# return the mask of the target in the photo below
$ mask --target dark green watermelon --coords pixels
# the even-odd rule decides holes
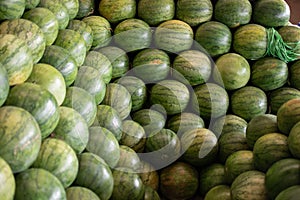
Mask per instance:
[[[209,190],[204,197],[204,200],[213,200],[218,199],[227,200],[231,200],[231,191],[229,186],[227,185],[220,185],[216,186]]]
[[[85,187],[75,186],[71,186],[73,187],[68,187],[66,190],[67,199],[78,200],[86,200],[84,199],[93,200],[100,200],[98,196],[91,190]]]
[[[289,100],[280,106],[277,113],[277,124],[280,131],[281,132],[287,135],[288,135],[290,131],[295,124],[300,121],[300,117],[298,113],[300,104],[300,98],[297,98]]]
[[[276,196],[275,200],[287,200],[285,199],[295,200],[299,197],[300,191],[300,185],[294,185],[292,186],[291,186],[283,190]]]
[[[159,174],[155,167],[151,164],[150,163],[143,160],[141,160],[140,163],[140,167],[138,171],[138,173],[144,185],[147,186],[151,187],[153,190],[158,191],[159,185]]]
[[[20,18],[23,14],[25,10],[25,0],[12,0],[10,1],[1,1],[0,4],[0,20],[13,19]]]
[[[300,88],[300,81],[299,77],[300,73],[300,61],[295,61],[297,62],[293,63],[289,69],[290,74],[289,78],[291,86],[292,86],[297,89],[299,90]]]
[[[2,66],[4,65],[0,64],[0,106],[2,106],[6,100],[7,97],[9,93],[10,88],[9,83],[8,75],[6,69]]]
[[[300,122],[296,123],[290,131],[290,132],[287,139],[288,148],[291,153],[293,156],[294,157],[299,159],[300,157],[299,141],[300,131],[299,132]]]
[[[75,18],[78,19],[82,19],[80,18],[86,17],[94,13],[95,9],[95,1],[93,0],[78,0],[79,4],[79,7],[78,12]]]
[[[0,182],[1,186],[0,191],[1,199],[6,200],[10,200],[14,198],[16,187],[15,178],[10,166],[9,165],[4,159],[0,157],[0,176],[2,177]]]

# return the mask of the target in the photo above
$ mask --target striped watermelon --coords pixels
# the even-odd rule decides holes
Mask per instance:
[[[287,25],[283,26],[278,29],[278,32],[282,38],[284,42],[288,44],[298,56],[297,59],[298,57],[297,61],[300,57],[300,53],[298,41],[300,40],[300,29],[298,26],[294,26],[293,24],[288,23]]]
[[[78,200],[86,199],[91,200],[100,200],[98,196],[91,190],[85,187],[75,186],[71,186],[73,187],[68,187],[66,190],[67,199]]]
[[[300,122],[299,122],[295,124],[290,131],[289,136],[288,134],[287,140],[288,148],[291,153],[293,156],[294,157],[300,159],[300,155],[299,142],[300,130],[299,132]]]
[[[32,9],[36,8],[40,1],[41,0],[25,0],[25,9],[29,10]]]
[[[16,189],[15,178],[10,166],[9,165],[4,159],[0,157],[0,176],[2,177],[0,182],[1,186],[0,191],[1,198],[4,200],[10,200],[14,198],[15,190]]]
[[[76,177],[78,172],[78,167],[79,165],[76,153],[74,151],[67,143],[62,140],[57,139],[53,138],[48,138],[43,141],[37,158],[31,167],[38,168],[42,168],[50,172],[58,178],[62,184],[64,188],[68,187],[72,184]]]
[[[16,175],[16,192],[14,198],[16,200],[22,200],[43,199],[54,200],[58,199],[62,200],[66,200],[66,193],[63,186],[57,177],[48,171],[44,169],[40,168],[30,168]]]
[[[160,200],[160,196],[159,196],[158,192],[149,186],[145,186],[144,199],[145,200]]]
[[[0,66],[0,108],[3,105],[6,100],[7,97],[9,93],[10,88],[9,83],[9,81],[7,71],[1,63]]]
[[[20,18],[23,14],[25,10],[25,0],[12,0],[8,1],[1,1],[0,4],[0,18],[1,22],[2,20],[11,19],[15,19]]]
[[[218,199],[227,200],[231,200],[231,191],[229,186],[227,185],[219,185],[217,186],[216,186],[212,188],[208,191],[204,197],[204,200],[213,200]]]
[[[36,121],[32,115],[27,111],[22,108],[17,107],[13,106],[4,106],[0,108],[0,139],[0,155],[10,166],[14,174],[23,171],[30,167],[37,157],[40,149],[42,139],[39,127]]]
[[[95,9],[95,1],[91,0],[78,0],[79,4],[79,9],[77,14],[75,18],[77,19],[81,19],[90,15],[94,13]]]
[[[300,185],[293,185],[295,186],[291,186],[283,190],[276,196],[275,200],[277,200],[296,199],[299,197],[300,193]]]
[[[159,174],[155,167],[154,166],[148,162],[141,160],[140,163],[140,167],[138,171],[139,176],[141,179],[144,185],[152,188],[153,190],[158,191],[159,183]]]
[[[79,1],[77,0],[54,0],[55,3],[59,3],[58,2],[65,6],[68,12],[69,17],[69,21],[70,20],[74,19],[77,15],[79,8]]]
[[[136,172],[139,170],[140,166],[140,158],[136,152],[131,148],[127,146],[124,145],[120,145],[120,158],[115,168],[124,168],[124,170],[133,171],[131,172]]]
[[[289,79],[291,86],[293,86],[293,87],[298,89],[299,91],[300,87],[300,81],[299,77],[300,73],[300,60],[298,61],[297,61],[290,66],[289,70],[290,74]]]
[[[290,131],[295,124],[300,121],[300,116],[298,113],[300,110],[300,98],[296,98],[288,101],[281,105],[282,106],[278,109],[277,116],[277,122],[279,130],[283,133],[287,135],[288,135]]]

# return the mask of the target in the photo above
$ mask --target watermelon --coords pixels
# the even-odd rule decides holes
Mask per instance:
[[[0,147],[0,155],[10,166],[14,174],[23,171],[30,167],[37,157],[40,149],[42,139],[40,130],[38,124],[32,115],[27,111],[22,108],[17,107],[13,106],[4,106],[0,108]]]
[[[252,149],[257,139],[266,134],[271,133],[279,133],[279,130],[277,124],[277,116],[273,114],[264,114],[253,117],[249,122],[246,131],[246,138],[248,146]],[[264,127],[263,129],[260,127]]]
[[[217,138],[213,132],[208,129],[204,128],[196,128],[190,130],[186,132],[182,135],[181,140],[182,154],[183,152],[182,159],[186,162],[199,167],[206,166],[212,163],[216,160],[218,152],[218,147],[219,149]]]
[[[26,81],[30,75],[32,71],[33,65],[33,59],[31,51],[26,43],[24,39],[19,39],[16,35],[8,34],[0,34],[0,49],[2,53],[1,54],[0,61],[2,66],[0,67],[4,67],[7,73],[8,80],[10,86],[22,83]]]
[[[137,4],[137,13],[138,17],[147,23],[151,26],[156,26],[160,24],[161,22],[173,19],[175,15],[175,2],[172,0],[139,0]]]
[[[54,43],[56,45],[64,48],[70,52],[70,53],[73,57],[77,65],[77,66],[81,66],[84,62],[87,50],[85,41],[82,35],[74,30],[70,29],[64,29],[59,31],[56,39]]]
[[[300,162],[298,159],[292,158],[286,158],[280,160],[276,162],[267,170],[265,178],[265,186],[267,190],[268,197],[271,199],[275,199],[278,194],[282,191],[286,189],[291,186],[300,184],[299,174],[300,166]]]
[[[193,43],[194,34],[192,28],[186,23],[182,21],[173,19],[175,20],[169,20],[162,23],[158,25],[154,32],[154,40],[155,46],[159,49],[160,49],[164,50],[168,52],[175,53],[186,50],[190,49]]]
[[[297,61],[290,66],[289,70],[290,74],[289,79],[291,86],[292,86],[297,89],[299,90],[300,88],[300,81],[299,77],[300,71],[299,72],[300,66],[300,60],[298,61]]]
[[[210,77],[212,69],[212,60],[204,53],[200,51],[196,50],[189,50],[181,52],[175,57],[175,58],[172,66],[174,70],[172,72],[172,76],[179,80],[180,81],[186,81],[189,85],[193,86],[201,84],[207,82]]]
[[[55,175],[44,169],[40,168],[30,168],[16,175],[16,191],[14,199],[17,200],[23,200],[42,199],[55,200],[59,199],[62,200],[66,200],[66,193],[63,186],[59,180]]]
[[[252,6],[249,0],[218,0],[214,8],[214,18],[218,21],[223,23],[229,27],[231,28],[235,28],[241,25],[247,24],[250,22],[252,14]]]
[[[152,49],[148,48],[150,49],[146,49],[139,52],[134,56],[132,65],[133,67],[132,71],[137,77],[141,79],[146,83],[154,83],[161,80],[165,79],[168,75],[170,70],[170,59],[167,53],[162,50],[158,49]]]
[[[296,54],[298,59],[297,60],[300,58],[299,42],[300,38],[300,28],[297,26],[292,25],[294,24],[289,24],[288,22],[288,25],[283,26],[278,29],[278,32],[282,38],[285,43],[287,43]]]
[[[108,105],[102,105],[102,104],[97,106],[97,111],[96,118],[93,124],[93,126],[100,126],[105,128],[112,132],[112,133],[118,141],[121,139],[122,135],[122,120],[120,117],[118,112],[112,107]]]
[[[151,164],[150,163],[143,160],[140,160],[140,167],[137,172],[138,172],[139,176],[141,179],[144,185],[148,187],[151,187],[153,190],[158,191],[159,183],[159,174],[155,167]]]
[[[113,177],[114,183],[113,190],[111,198],[111,200],[118,200],[129,199],[142,200],[144,199],[145,187],[138,174],[135,173],[131,171],[126,168],[119,167],[119,168],[114,169],[113,173]]]
[[[20,18],[23,14],[25,10],[25,0],[13,0],[9,1],[1,1],[0,4],[0,21],[8,19],[15,19]]]
[[[35,9],[33,8],[37,7],[38,3],[39,5],[40,0],[25,0],[25,9]]]
[[[2,199],[5,200],[10,200],[14,198],[15,191],[16,187],[15,180],[13,173],[10,166],[9,165],[4,159],[0,157],[0,171],[1,183],[0,194]]]
[[[216,21],[208,21],[198,26],[195,33],[195,41],[202,47],[207,51],[210,56],[215,57],[229,52],[231,47],[232,41],[232,34],[230,29],[224,24],[220,22]]]
[[[125,171],[126,169],[133,172],[138,172],[138,171],[140,167],[140,159],[138,155],[133,149],[129,147],[124,145],[120,145],[120,158],[115,168],[124,168]]]
[[[32,58],[34,63],[37,63],[41,58],[45,50],[46,44],[46,40],[42,30],[41,29],[38,25],[33,22],[26,19],[25,19],[19,18],[21,19],[17,19],[7,20],[5,21],[0,24],[0,33],[3,34],[13,34],[17,36],[19,38],[25,40],[28,46],[32,53]]]
[[[86,199],[93,200],[100,200],[98,196],[91,190],[85,187],[75,186],[71,186],[73,187],[68,187],[66,190],[67,199],[78,200],[82,200]]]
[[[43,141],[37,158],[31,167],[38,168],[42,168],[50,172],[58,178],[62,184],[64,188],[68,187],[72,184],[76,177],[78,172],[78,164],[79,166],[78,160],[76,154],[72,148],[68,144],[62,140],[57,139],[53,138],[48,138]]]
[[[196,194],[200,180],[198,180],[198,171],[192,166],[186,163],[182,162],[176,162],[162,169],[160,175],[160,190],[163,196],[164,196],[169,199],[179,200],[185,200],[190,199]]]
[[[111,81],[112,77],[112,73],[113,67],[112,69],[112,64],[108,58],[103,54],[97,51],[92,51],[92,50],[87,52],[83,65],[84,66],[89,66],[94,68],[98,70],[104,82],[107,84]]]
[[[213,15],[213,6],[211,1],[209,0],[200,0],[202,1],[196,0],[178,0],[176,4],[176,18],[183,21],[187,23],[191,26],[195,27],[206,21],[210,21]]]
[[[88,92],[89,94],[93,96],[97,105],[101,103],[103,100],[105,95],[106,89],[106,85],[100,72],[100,71],[92,67],[88,66],[81,66],[78,70],[78,71],[74,84],[74,86],[81,88]]]
[[[79,6],[78,12],[75,18],[78,19],[80,19],[88,16],[94,13],[95,2],[92,0],[78,0]]]
[[[223,85],[226,90],[235,90],[245,86],[248,82],[250,79],[250,74],[255,72],[253,72],[250,68],[250,66],[248,62],[245,58],[238,54],[234,53],[228,53],[221,55],[216,61],[216,67],[214,68],[213,75],[214,80],[218,83],[218,84]]]
[[[95,101],[95,98],[85,90],[81,88],[74,86],[72,86],[67,88],[66,96],[63,103],[62,102],[62,106],[64,106],[72,108],[78,112],[85,120],[88,126],[91,126],[96,118],[97,110],[97,105]]]
[[[21,18],[29,20],[37,24],[42,31],[44,35],[46,43],[46,46],[53,44],[57,36],[59,29],[59,24],[57,19],[55,15],[52,11],[47,8],[43,7],[37,7],[26,11]]]
[[[216,186],[212,188],[208,191],[204,197],[204,200],[213,200],[218,199],[227,200],[231,200],[231,191],[229,186],[227,185],[219,185],[217,186]]]
[[[45,51],[39,63],[43,63],[48,64],[54,67],[60,72],[64,79],[66,86],[70,86],[74,81],[77,76],[78,71],[78,67],[76,62],[71,53],[63,47],[55,45],[51,45],[46,47]]]
[[[300,191],[300,185],[293,185],[295,186],[291,186],[287,188],[282,191],[276,196],[275,200],[287,200],[285,199],[295,200],[299,197]]]
[[[160,200],[160,197],[157,191],[153,189],[149,186],[145,186],[144,199],[145,200]]]
[[[79,1],[77,0],[56,0],[53,2],[58,2],[65,6],[68,12],[69,17],[69,21],[70,20],[74,19],[77,15],[79,8]]]
[[[131,148],[135,151],[139,153],[143,152],[146,140],[146,135],[144,130],[142,126],[136,122],[132,120],[123,120],[122,125],[122,137],[119,144],[127,146]]]
[[[28,111],[35,119],[39,126],[40,131],[43,139],[49,136],[58,124],[60,113],[59,115],[59,110],[57,102],[54,96],[47,90],[43,88],[39,85],[32,83],[25,82],[14,87],[11,90],[6,101],[6,105],[8,105],[20,107]]]
[[[61,139],[65,141],[68,145],[70,145],[77,154],[83,152],[84,148],[85,149],[88,142],[89,133],[88,130],[88,126],[84,118],[77,111],[72,108],[61,106],[59,107],[60,117],[59,121],[54,131],[51,135],[51,137]]]
[[[92,46],[93,40],[93,32],[90,26],[86,23],[81,20],[77,20],[73,19],[75,20],[70,20],[68,25],[67,28],[70,29],[74,30],[80,33],[85,42],[86,50],[89,51]]]
[[[209,190],[218,185],[226,184],[225,173],[225,168],[223,164],[217,163],[212,163],[212,164],[208,166],[201,169],[199,174],[199,190],[201,195],[204,196]]]
[[[58,105],[61,105],[65,98],[66,94],[66,84],[64,79],[62,75],[56,68],[51,65],[43,63],[38,63],[33,66],[33,68],[32,72],[26,82],[29,82],[37,84],[48,90],[55,98],[57,102]]]
[[[83,18],[82,21],[86,23],[92,30],[93,36],[92,49],[100,48],[106,46],[110,43],[111,39],[111,26],[109,22],[104,18],[100,16],[94,15],[90,16],[88,16]]]
[[[251,199],[264,200],[268,199],[267,193],[267,189],[265,185],[265,177],[266,177],[265,173],[255,170],[251,170],[249,171],[243,172],[243,173],[236,177],[231,186],[231,193],[232,199]]]
[[[299,129],[300,125],[300,122],[299,122],[295,124],[290,131],[289,136],[288,134],[287,140],[288,148],[291,153],[293,156],[294,157],[299,159],[300,157],[299,140],[300,133]]]
[[[234,32],[233,37],[233,50],[247,59],[252,60],[256,60],[265,56],[267,49],[267,35],[266,28],[258,24],[253,24],[249,23],[251,24],[247,24],[240,27]]]
[[[114,41],[116,45],[123,49],[127,52],[135,51],[147,48],[150,46],[152,39],[152,31],[149,25],[145,22],[139,19],[127,19],[117,24],[114,30]]]
[[[253,7],[253,19],[254,23],[257,23],[266,27],[278,27],[282,26],[287,25],[290,19],[290,10],[289,6],[286,1],[282,0],[266,0],[262,1],[256,2],[255,3]]]
[[[101,158],[93,153],[86,152],[79,155],[79,168],[77,176],[75,180],[75,184],[82,187],[85,187],[91,190],[96,194],[97,194],[100,199],[106,200],[110,199],[111,196],[113,191],[114,184],[114,180],[113,175],[111,170],[105,161]],[[90,177],[92,178],[87,178]]]
[[[226,182],[227,184],[231,184],[235,179],[237,176],[244,172],[248,171],[255,170],[253,158],[253,152],[249,150],[240,150],[231,154],[226,160],[224,166],[225,164],[225,176]]]
[[[253,149],[253,159],[255,168],[261,171],[265,172],[270,168],[273,163],[282,159],[291,157],[291,154],[289,150],[287,136],[279,133],[269,133],[260,137],[255,143]]]
[[[1,63],[0,66],[0,108],[3,105],[6,100],[7,97],[9,93],[10,88],[9,83],[9,81],[7,71]]]
[[[117,164],[120,158],[120,147],[118,142],[112,132],[105,128],[98,126],[92,126],[94,127],[89,127],[89,139],[87,144],[86,149],[89,152],[97,155],[103,159],[108,165],[110,168],[114,168]]]
[[[231,102],[231,109],[233,113],[233,114],[237,115],[241,117],[247,121],[251,120],[253,117],[264,114],[267,112],[267,97],[264,91],[259,88],[253,86],[247,85],[247,86],[240,88],[239,89],[234,91],[230,98]]]

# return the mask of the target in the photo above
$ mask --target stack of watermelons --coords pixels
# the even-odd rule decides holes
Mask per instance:
[[[300,193],[300,28],[290,23],[290,8],[284,0],[216,0],[99,0],[0,0],[0,200],[120,200],[193,199],[216,200],[265,200],[270,199],[281,200],[298,199]]]

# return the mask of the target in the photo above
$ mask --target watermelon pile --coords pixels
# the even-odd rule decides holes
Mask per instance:
[[[250,200],[286,200],[300,198],[300,28],[290,23],[290,6],[283,0],[125,0],[12,0],[0,2],[0,200],[70,200],[154,200],[158,199],[181,200]]]

